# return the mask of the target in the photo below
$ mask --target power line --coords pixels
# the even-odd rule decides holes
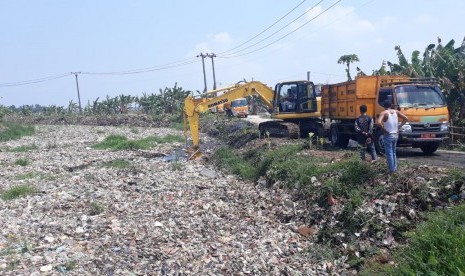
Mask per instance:
[[[168,63],[163,65],[144,68],[121,71],[105,72],[82,72],[82,74],[91,75],[120,75],[137,74],[156,71],[159,71],[167,69],[175,68],[198,62],[193,58],[188,58],[190,59],[186,59],[174,62]]]
[[[233,58],[242,56],[250,54],[261,50],[272,45],[281,40],[287,37],[308,24],[326,12],[337,4],[343,0],[338,0],[333,4],[326,9],[303,24],[302,25],[283,36],[257,49],[241,54],[233,56],[219,56],[217,57],[226,58]]]
[[[312,10],[324,1],[325,0],[321,0],[313,6],[308,10],[303,13],[293,20],[287,24],[271,34],[255,43],[244,48],[233,52],[234,53],[227,54],[229,55],[233,55],[244,51],[251,48],[252,47],[257,45],[275,35],[284,29],[292,24]],[[227,57],[227,55],[225,56],[222,57]]]
[[[21,81],[4,83],[0,83],[0,87],[9,87],[26,85],[38,83],[55,80],[58,79],[66,77],[70,75],[69,73],[64,73],[66,74],[55,75],[53,76],[36,79],[30,80]]]
[[[158,71],[175,68],[192,64],[198,61],[194,58],[189,58],[180,60],[157,66],[148,67],[121,71],[103,72],[92,72],[86,71],[80,72],[80,74],[93,75],[122,75],[137,74]],[[247,47],[224,56],[219,56],[217,57],[230,58],[237,57],[250,54],[259,51],[285,38],[306,25],[330,9],[342,0],[336,2],[328,8],[299,27],[283,36],[257,49],[239,55],[233,56],[233,54],[245,51],[245,50],[257,45],[262,42],[273,36],[306,14],[311,10],[325,0],[320,0],[318,3],[301,15],[286,25],[265,38]],[[70,75],[69,73],[63,74],[37,79],[14,82],[0,83],[0,87],[9,87],[26,85],[50,81],[66,77]],[[246,41],[231,49],[222,53],[222,54],[233,51],[233,50],[241,47],[264,33],[281,21],[305,2],[307,0],[303,0],[292,9],[261,32]]]
[[[305,2],[308,0],[304,0],[301,2],[296,6],[284,15],[262,31],[246,41],[226,51],[219,53],[219,55],[227,53],[232,51],[244,45],[253,40],[264,33],[268,30],[274,26],[286,17],[300,6]]]

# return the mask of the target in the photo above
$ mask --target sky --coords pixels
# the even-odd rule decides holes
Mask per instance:
[[[428,44],[436,43],[440,37],[444,44],[454,38],[457,48],[465,38],[465,0],[406,0],[402,1],[370,0],[236,0],[176,0],[164,1],[142,0],[40,0],[0,0],[0,104],[21,106],[34,104],[67,106],[70,101],[78,102],[75,72],[81,72],[77,74],[82,107],[94,100],[123,94],[136,96],[153,93],[176,85],[190,91],[204,91],[204,81],[201,54],[214,53],[217,57],[204,59],[208,91],[213,88],[212,60],[214,64],[217,88],[243,81],[260,81],[272,87],[281,81],[309,79],[316,83],[334,83],[346,81],[345,65],[336,63],[342,55],[356,54],[361,61],[351,65],[351,75],[356,75],[355,66],[369,74],[379,68],[384,60],[398,63],[394,46],[399,45],[409,59],[413,50],[423,51]]]

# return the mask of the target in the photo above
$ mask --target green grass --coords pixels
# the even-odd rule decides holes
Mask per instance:
[[[1,131],[0,132],[0,142],[18,139],[24,136],[30,136],[35,134],[35,130],[34,126],[29,126],[12,123],[4,123],[5,129]]]
[[[111,135],[106,137],[103,141],[93,146],[94,149],[108,149],[116,151],[119,150],[129,150],[148,149],[152,147],[153,143],[147,139],[137,140],[128,140],[127,137],[119,135]]]
[[[259,176],[257,168],[253,166],[241,157],[236,154],[231,148],[226,147],[222,147],[214,152],[213,159],[216,165],[229,171],[245,179],[256,180]]]
[[[183,131],[184,129],[184,120],[183,116],[175,115],[177,116],[171,116],[168,118],[169,122],[169,127],[174,129],[177,130]],[[189,128],[189,125],[186,121],[187,125],[187,128]],[[202,115],[204,115],[203,113]]]
[[[103,166],[105,167],[119,169],[124,169],[130,166],[131,163],[129,161],[122,159],[116,159],[118,160],[113,160],[109,162],[104,163]]]
[[[185,141],[183,137],[175,135],[168,135],[163,137],[159,137],[153,136],[147,138],[136,140],[130,140],[126,137],[121,135],[111,135],[106,137],[103,141],[93,146],[94,149],[108,149],[117,151],[118,150],[135,150],[148,149],[152,147],[156,144],[163,143],[167,143],[180,142]]]
[[[46,180],[51,181],[57,179],[57,177],[53,175],[49,174],[46,174],[38,172],[29,172],[20,174],[14,176],[13,179],[18,180],[24,180],[29,179],[38,178],[42,180]]]
[[[26,152],[32,150],[38,149],[38,146],[34,144],[30,145],[19,146],[8,150],[10,152]]]
[[[5,191],[1,194],[1,198],[4,200],[11,200],[16,198],[25,196],[36,193],[37,189],[33,186],[29,185],[18,185],[12,187]]]
[[[184,131],[184,123],[182,122],[171,122],[170,124],[170,128],[172,128],[176,130],[183,131]],[[189,129],[189,125],[187,122],[187,129]]]
[[[17,165],[22,166],[26,166],[30,164],[30,161],[27,159],[20,158],[20,159],[15,160],[14,164]]]
[[[226,147],[221,148],[216,151],[213,156],[213,160],[216,165],[240,176],[245,179],[255,180],[262,176],[266,175],[268,179],[274,182],[279,181],[283,182],[288,188],[297,188],[302,187],[309,183],[312,176],[317,176],[326,171],[323,167],[317,165],[325,160],[321,158],[310,158],[306,156],[296,155],[301,149],[299,145],[289,145],[273,149],[268,150],[261,148],[246,152],[243,156],[235,153],[233,149]]]
[[[171,170],[174,171],[180,171],[184,170],[185,166],[185,165],[177,161],[176,161],[172,163],[171,164]]]
[[[428,220],[420,225],[413,231],[407,233],[408,240],[406,245],[397,250],[393,257],[397,267],[374,264],[365,268],[365,274],[367,275],[375,273],[387,275],[465,275],[465,230],[465,205],[460,205],[452,208],[446,211],[442,211],[430,214]]]
[[[130,132],[136,134],[140,133],[139,129],[135,128],[136,127],[131,127],[130,130]]]
[[[93,216],[96,215],[103,213],[105,209],[101,203],[95,202],[91,202],[91,204],[89,206],[89,215]]]
[[[172,135],[171,134],[161,137],[154,136],[149,138],[153,141],[153,142],[161,144],[164,143],[172,143],[181,142],[181,143],[185,141],[185,138],[181,136],[177,135]]]

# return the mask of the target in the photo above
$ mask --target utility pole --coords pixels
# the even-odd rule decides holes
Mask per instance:
[[[216,86],[215,68],[214,65],[214,57],[215,57],[217,56],[213,53],[209,54],[207,52],[206,56],[211,58],[212,62],[213,79],[213,88],[215,91],[217,87]]]
[[[82,112],[81,102],[79,89],[78,78],[78,74],[81,74],[81,72],[72,72],[70,73],[75,75],[76,83],[78,98],[79,110],[80,115]]]
[[[196,57],[201,57],[202,59],[203,72],[204,80],[204,92],[208,91],[207,90],[207,85],[206,76],[205,69],[204,58],[208,56],[209,55],[201,53]]]
[[[307,72],[307,80],[310,81],[310,73],[312,72],[308,71]]]

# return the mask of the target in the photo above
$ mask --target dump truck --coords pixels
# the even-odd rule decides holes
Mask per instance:
[[[249,114],[249,110],[248,103],[246,98],[240,98],[234,100],[229,103],[225,103],[224,106],[225,112],[229,115],[227,116],[241,117],[246,118]]]
[[[441,142],[448,137],[449,129],[449,114],[445,99],[436,80],[429,78],[410,78],[406,76],[359,76],[355,80],[341,83],[324,85],[322,89],[322,108],[321,112],[325,130],[332,144],[346,148],[350,139],[356,140],[355,121],[360,114],[359,109],[361,105],[366,105],[368,109],[367,114],[376,122],[380,112],[384,110],[383,103],[387,100],[392,103],[392,107],[402,112],[409,118],[409,122],[402,127],[399,132],[398,146],[406,146],[420,149],[426,154],[432,154],[437,150]],[[383,133],[380,127],[375,125],[373,136],[376,150],[381,154],[385,150],[382,137]]]

